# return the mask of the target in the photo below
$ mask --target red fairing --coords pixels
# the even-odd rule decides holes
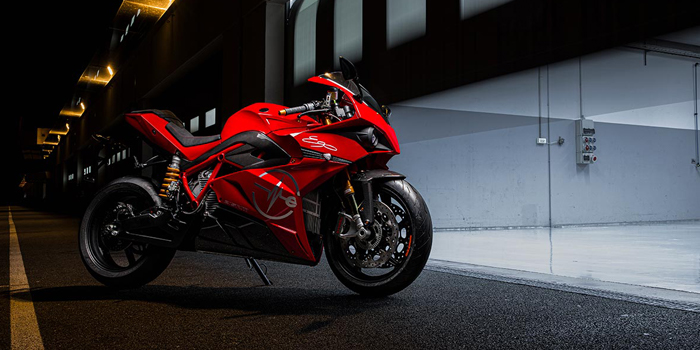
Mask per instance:
[[[256,103],[241,110],[230,117],[225,124],[221,135],[222,141],[242,132],[253,130],[259,131],[266,134],[272,131],[284,130],[287,133],[304,131],[315,125],[320,125],[314,119],[307,117],[298,120],[296,116],[279,116],[278,111],[287,107],[274,104],[266,103]]]
[[[340,164],[314,159],[304,159],[297,164],[291,164],[270,169],[255,169],[238,172],[220,177],[211,181],[211,187],[217,195],[220,202],[264,221],[284,246],[288,252],[297,257],[306,260],[316,262],[309,243],[304,222],[302,201],[305,196],[319,185],[329,179],[338,172],[345,168],[346,164]],[[272,191],[279,196],[268,196]]]
[[[281,116],[279,111],[287,107],[268,103],[257,103],[244,108],[227,119],[219,140],[188,147],[181,144],[166,127],[169,121],[151,112],[126,114],[126,120],[154,144],[173,154],[178,154],[188,162],[181,167],[182,195],[189,199],[193,208],[198,207],[208,193],[214,192],[217,202],[238,212],[262,221],[274,235],[291,256],[313,264],[318,263],[306,232],[303,204],[304,198],[341,171],[372,154],[371,162],[364,163],[384,169],[390,157],[399,153],[399,145],[393,128],[375,111],[365,104],[352,98],[345,99],[352,102],[356,116],[324,125],[310,116],[297,114]],[[391,150],[367,150],[351,137],[339,135],[345,130],[351,130],[372,125],[385,136]],[[211,171],[211,175],[196,195],[189,183],[205,169]],[[330,80],[314,77],[310,81],[339,88],[349,96],[353,96],[351,92]],[[243,153],[243,161],[234,156]],[[263,146],[251,146],[250,142],[255,143]],[[230,141],[234,137],[243,141]]]
[[[360,118],[365,120],[376,127],[378,129],[385,135],[389,142],[392,149],[398,154],[400,153],[399,143],[394,130],[382,117],[381,115],[365,104],[367,103],[356,101],[352,92],[343,86],[332,81],[318,76],[315,76],[308,79],[308,81],[341,89],[347,96],[353,96],[353,103],[357,112],[359,112]],[[335,123],[325,127],[339,127]]]
[[[302,148],[327,154],[340,158],[349,162],[353,162],[367,155],[367,151],[356,142],[345,137],[334,134],[326,133],[318,133],[314,130],[294,135],[294,138]]]

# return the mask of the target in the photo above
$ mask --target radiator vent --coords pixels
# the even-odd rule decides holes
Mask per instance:
[[[315,190],[306,195],[302,200],[302,205],[304,214],[304,218],[306,230],[314,234],[318,235],[320,234],[321,218],[321,207],[319,191]]]

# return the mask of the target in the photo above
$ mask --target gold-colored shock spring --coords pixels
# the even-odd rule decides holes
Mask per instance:
[[[159,195],[164,198],[169,198],[169,188],[171,183],[179,180],[180,176],[180,170],[177,168],[167,167],[166,173],[162,183]]]

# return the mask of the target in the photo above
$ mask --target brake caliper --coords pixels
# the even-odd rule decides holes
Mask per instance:
[[[357,232],[357,228],[353,221],[345,219],[341,219],[338,226],[343,228],[336,231],[342,239],[341,245],[345,253],[346,258],[354,265],[361,268],[371,268],[383,266],[387,263],[396,250],[398,244],[399,232],[398,225],[394,214],[386,204],[376,200],[374,202],[374,222],[369,226],[364,228],[368,233],[362,237]]]

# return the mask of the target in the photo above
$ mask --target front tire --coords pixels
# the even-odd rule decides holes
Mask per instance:
[[[152,185],[144,179],[127,177],[116,180],[99,191],[87,209],[81,223],[79,233],[79,244],[82,261],[91,275],[104,285],[115,288],[135,288],[146,284],[160,275],[170,263],[175,253],[175,249],[159,247],[142,243],[137,243],[119,239],[117,235],[109,234],[115,230],[115,222],[128,205],[130,211],[137,213],[159,204],[159,200]]]
[[[373,191],[378,198],[374,199],[388,205],[393,213],[399,229],[398,243],[388,263],[374,268],[361,268],[351,259],[351,255],[358,254],[356,250],[361,249],[365,245],[357,244],[357,248],[348,248],[352,243],[345,242],[334,233],[324,234],[324,244],[326,248],[326,256],[332,270],[338,279],[347,287],[357,293],[368,296],[385,296],[399,292],[411,284],[421,273],[428,259],[432,243],[432,222],[428,208],[420,194],[406,180],[392,180],[373,184]]]

